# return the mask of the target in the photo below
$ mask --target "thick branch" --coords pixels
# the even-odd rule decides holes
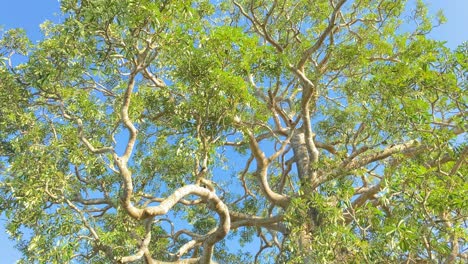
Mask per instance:
[[[268,200],[272,202],[273,204],[278,205],[284,208],[288,205],[290,200],[289,197],[279,194],[273,191],[269,185],[267,174],[268,174],[268,160],[265,155],[260,148],[252,132],[248,131],[249,140],[250,148],[255,159],[257,163],[257,169],[255,173],[260,185],[262,191]]]
[[[244,226],[248,226],[263,227],[267,229],[276,231],[280,232],[284,234],[288,234],[289,230],[283,225],[281,223],[284,219],[284,215],[280,215],[269,217],[263,217],[253,216],[237,212],[230,211],[230,213],[232,224],[230,229],[235,229]]]

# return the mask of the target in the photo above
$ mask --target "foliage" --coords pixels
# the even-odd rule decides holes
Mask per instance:
[[[389,0],[256,1],[252,0],[227,1],[73,0],[62,0],[63,23],[43,22],[44,39],[33,45],[21,28],[5,31],[0,41],[0,211],[6,215],[8,232],[24,255],[20,263],[211,263],[461,263],[467,259],[468,181],[466,130],[468,43],[451,52],[443,43],[426,37],[432,28],[446,19],[440,13],[432,19],[423,3]]]

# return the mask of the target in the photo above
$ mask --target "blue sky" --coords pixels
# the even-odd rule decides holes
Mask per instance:
[[[46,19],[58,21],[59,3],[57,0],[0,0],[0,29],[6,30],[6,29],[18,27],[24,28],[33,42],[41,39],[41,34],[38,26]],[[432,32],[431,36],[436,39],[441,40],[447,40],[447,47],[454,48],[464,41],[468,41],[468,16],[466,13],[468,10],[468,0],[425,0],[430,6],[430,12],[434,15],[437,10],[442,9],[448,19],[447,23],[437,28]],[[13,247],[14,243],[8,239],[4,226],[5,221],[2,215],[0,218],[0,262],[6,264],[13,263],[20,258],[20,253]]]

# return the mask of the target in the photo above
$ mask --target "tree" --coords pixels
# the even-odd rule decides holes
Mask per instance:
[[[239,1],[162,1],[62,0],[63,23],[43,23],[44,40],[32,45],[20,28],[5,32],[0,43],[0,84],[1,190],[0,209],[7,218],[7,230],[24,255],[21,263],[211,263],[437,263],[460,263],[467,259],[468,181],[466,131],[468,44],[453,51],[426,36],[444,17],[431,18],[421,0],[413,4],[395,0]]]

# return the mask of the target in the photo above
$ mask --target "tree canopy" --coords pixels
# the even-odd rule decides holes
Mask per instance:
[[[468,43],[450,51],[443,43],[426,37],[433,27],[446,20],[441,13],[430,15],[423,1],[383,0],[284,0],[280,1],[136,0],[61,0],[62,23],[43,22],[44,39],[32,44],[22,29],[5,30],[0,40],[0,210],[7,218],[6,228],[23,254],[22,263],[411,263],[461,263],[467,260],[468,181],[467,154],[467,93]]]

